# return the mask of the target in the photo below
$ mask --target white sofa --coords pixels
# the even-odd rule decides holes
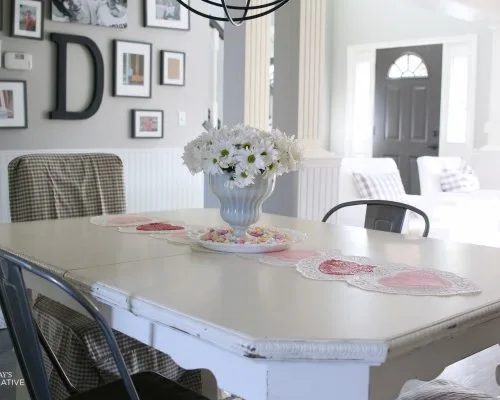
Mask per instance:
[[[483,193],[472,195],[465,193],[444,193],[440,191],[439,176],[437,171],[441,171],[442,167],[437,167],[430,159],[430,163],[424,163],[425,167],[431,166],[424,171],[425,176],[434,178],[434,180],[427,179],[422,187],[424,195],[406,195],[400,200],[419,208],[427,214],[430,220],[430,237],[447,240],[500,247],[500,200],[493,191],[477,191]],[[352,177],[352,172],[369,173],[390,173],[398,170],[394,160],[389,158],[344,158],[341,163],[339,174],[339,180],[338,203],[360,199]],[[353,207],[339,211],[335,221],[340,224],[355,226],[364,226],[365,208]],[[407,217],[404,231],[422,232],[422,220]],[[461,159],[456,159],[447,166],[460,165]],[[419,172],[422,161],[418,160]],[[438,183],[438,192],[436,188],[436,178]],[[454,162],[458,164],[450,164]]]
[[[426,196],[432,196],[441,195],[458,198],[465,196],[470,199],[474,198],[490,200],[500,200],[500,191],[494,190],[485,190],[481,189],[473,192],[465,193],[457,193],[443,192],[441,188],[440,177],[443,169],[458,169],[463,161],[461,157],[438,157],[425,156],[417,158],[417,163],[419,176],[421,195]]]

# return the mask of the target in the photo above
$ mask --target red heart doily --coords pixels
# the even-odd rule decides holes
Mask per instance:
[[[176,231],[185,229],[183,226],[175,225],[167,223],[150,223],[146,224],[140,225],[136,227],[136,230],[141,231]]]

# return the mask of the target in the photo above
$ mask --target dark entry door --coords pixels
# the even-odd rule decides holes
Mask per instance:
[[[420,192],[416,159],[421,156],[438,156],[439,140],[442,65],[442,44],[400,48],[382,49],[377,51],[376,58],[376,70],[373,157],[393,157],[399,168],[406,191],[410,194],[419,194]]]

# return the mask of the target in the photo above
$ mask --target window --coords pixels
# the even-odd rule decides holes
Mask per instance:
[[[469,60],[467,56],[457,55],[452,57],[449,80],[449,88],[450,92],[448,105],[447,122],[447,141],[450,143],[465,143],[467,138],[468,120],[468,88],[469,66]]]
[[[412,53],[406,53],[396,59],[389,69],[388,74],[388,78],[393,79],[423,78],[425,78],[429,76],[427,67],[425,63],[419,55]]]

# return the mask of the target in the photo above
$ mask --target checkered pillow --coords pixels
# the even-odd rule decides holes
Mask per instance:
[[[361,198],[370,199],[399,200],[406,194],[399,172],[386,173],[372,174],[368,174],[353,172],[353,180],[358,194]]]
[[[479,190],[480,186],[479,181],[472,168],[469,164],[463,161],[459,168],[455,170],[443,169],[440,178],[440,184],[443,192],[456,192],[467,193]]]

